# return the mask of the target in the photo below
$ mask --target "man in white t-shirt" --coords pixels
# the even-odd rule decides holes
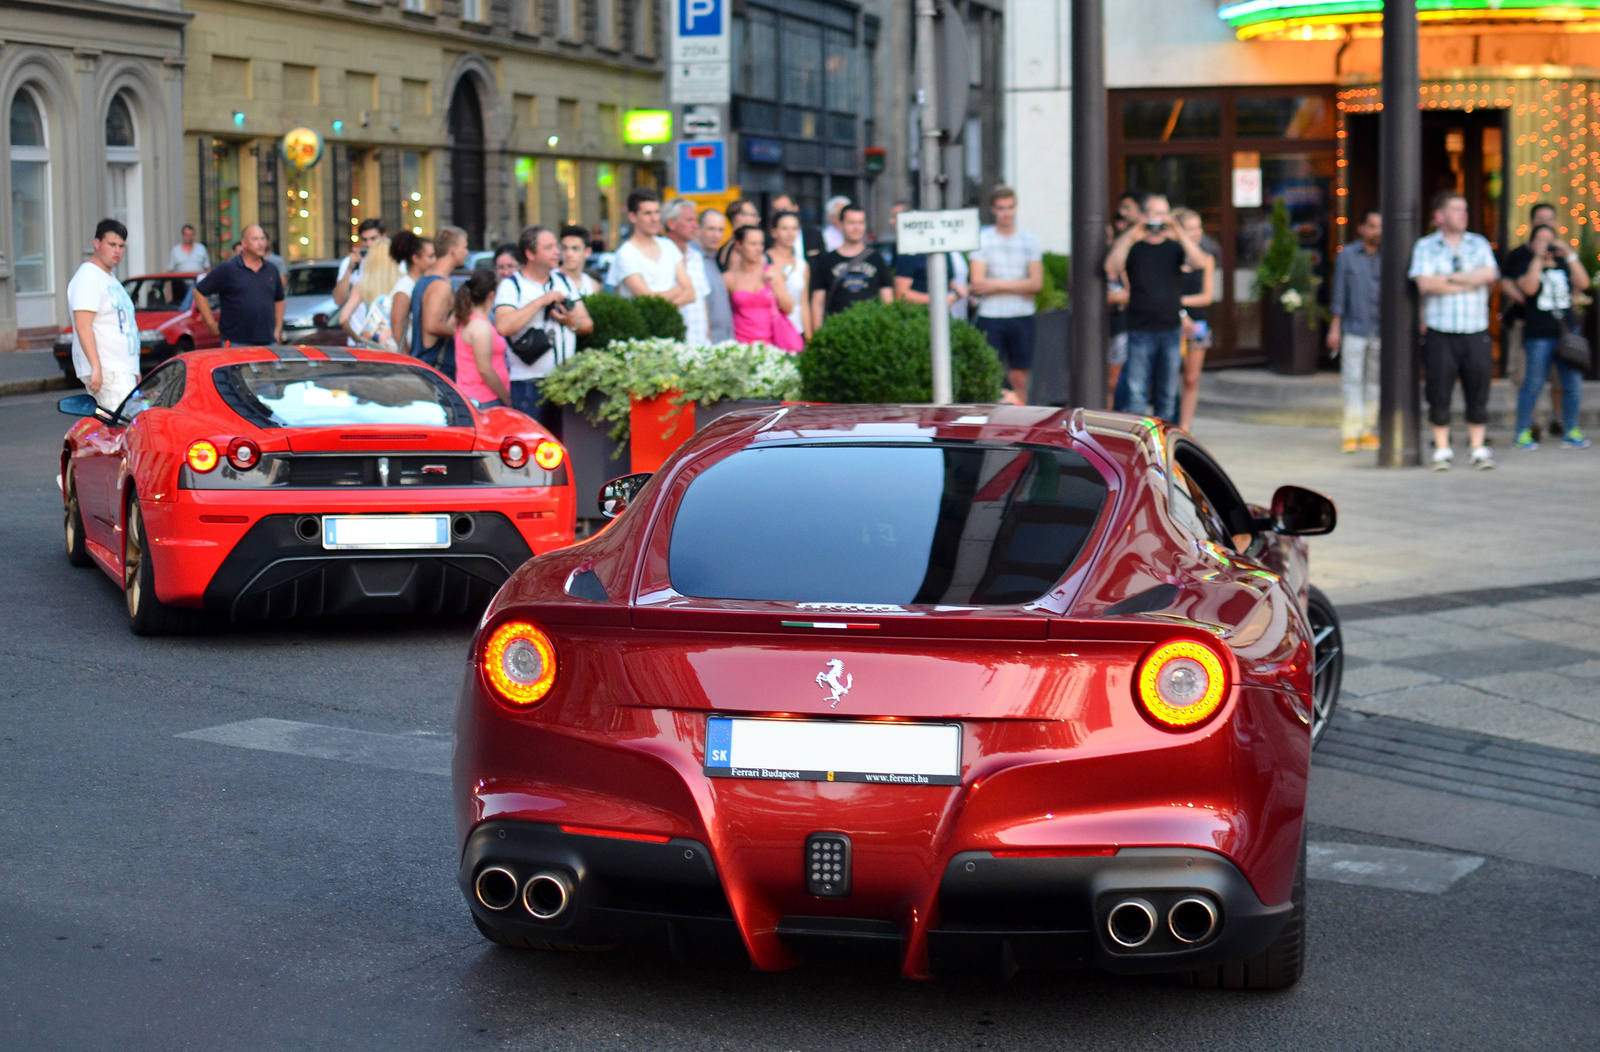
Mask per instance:
[[[169,256],[168,271],[176,273],[201,273],[209,270],[211,265],[207,248],[196,240],[196,230],[193,225],[185,224],[181,230],[181,242],[173,247]]]
[[[525,332],[534,329],[544,330],[550,346],[530,364],[508,347],[507,356],[513,408],[543,422],[553,433],[559,434],[559,407],[541,405],[540,383],[556,367],[576,353],[576,336],[592,331],[594,325],[579,294],[566,275],[559,270],[562,249],[553,231],[543,226],[530,226],[523,231],[518,244],[525,261],[517,272],[499,282],[492,312],[495,329],[510,342],[514,342]]]
[[[77,375],[102,408],[114,411],[137,386],[140,372],[140,338],[133,301],[113,272],[122,259],[126,248],[126,226],[114,219],[104,219],[96,226],[93,256],[81,265],[68,286],[68,303],[73,319],[72,357]]]
[[[990,192],[990,205],[995,225],[980,229],[980,249],[970,257],[970,290],[979,300],[976,323],[1007,368],[1008,380],[1018,399],[1026,405],[1029,374],[1033,363],[1035,335],[1035,297],[1043,285],[1042,254],[1036,237],[1016,227],[1016,192],[1005,186],[997,186]]]
[[[641,187],[631,191],[627,199],[627,212],[634,231],[615,254],[607,281],[624,297],[659,296],[681,309],[696,301],[696,292],[687,271],[682,254],[672,241],[662,235],[660,198],[655,190]]]

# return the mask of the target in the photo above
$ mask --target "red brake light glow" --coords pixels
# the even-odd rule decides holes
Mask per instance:
[[[209,472],[216,468],[220,458],[217,448],[213,443],[207,440],[202,439],[193,442],[187,451],[186,460],[190,468],[196,472],[203,473]]]
[[[528,622],[514,621],[503,624],[492,633],[485,647],[482,662],[485,675],[492,690],[505,702],[515,707],[531,706],[542,700],[552,688],[557,670],[556,654],[551,639],[538,627]]]
[[[236,438],[228,445],[227,458],[232,466],[237,470],[244,471],[252,468],[259,462],[260,456],[259,448],[250,439]]]
[[[519,469],[527,463],[529,456],[528,444],[521,439],[509,438],[502,442],[500,449],[500,455],[506,466],[515,469]]]
[[[1212,649],[1198,642],[1184,639],[1171,641],[1158,647],[1145,657],[1139,668],[1136,685],[1138,699],[1148,714],[1159,724],[1171,729],[1185,729],[1203,722],[1218,710],[1226,696],[1228,684],[1224,663]]]
[[[544,440],[538,443],[533,454],[535,462],[544,470],[553,470],[561,464],[564,456],[562,448],[556,441]]]

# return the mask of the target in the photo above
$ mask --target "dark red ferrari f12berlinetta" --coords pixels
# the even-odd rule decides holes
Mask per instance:
[[[461,887],[479,930],[502,946],[564,949],[641,943],[774,969],[828,953],[883,954],[912,978],[958,971],[1095,966],[1119,973],[1172,973],[1204,985],[1281,989],[1299,979],[1305,950],[1305,799],[1311,748],[1333,709],[1342,662],[1337,615],[1309,582],[1304,535],[1330,532],[1336,512],[1325,496],[1285,485],[1265,508],[1246,504],[1220,466],[1186,434],[1134,416],[1025,407],[789,406],[730,414],[693,437],[656,474],[613,480],[600,495],[611,524],[591,541],[530,560],[498,592],[475,638],[457,713],[453,782]]]

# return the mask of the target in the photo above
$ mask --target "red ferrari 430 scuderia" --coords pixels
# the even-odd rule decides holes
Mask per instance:
[[[207,614],[235,620],[364,613],[476,612],[525,559],[572,543],[576,510],[564,450],[537,422],[507,408],[477,409],[442,375],[409,357],[359,349],[276,346],[195,351],[153,369],[115,413],[97,409],[87,394],[63,399],[62,411],[83,417],[66,434],[60,461],[67,557],[76,565],[98,565],[125,589],[130,624],[139,635],[193,631]]]
[[[1308,581],[1304,535],[1331,531],[1336,512],[1325,496],[1286,485],[1267,509],[1246,504],[1219,465],[1184,433],[1135,416],[1026,407],[786,407],[729,414],[696,435],[655,474],[608,482],[601,499],[615,521],[591,541],[529,561],[502,589],[481,622],[458,706],[453,778],[462,889],[479,930],[502,946],[572,948],[641,943],[779,968],[826,953],[884,953],[910,977],[960,970],[1096,966],[1120,973],[1174,972],[1201,984],[1274,989],[1297,981],[1304,956],[1305,791],[1313,741],[1332,712],[1341,664],[1337,615]]]

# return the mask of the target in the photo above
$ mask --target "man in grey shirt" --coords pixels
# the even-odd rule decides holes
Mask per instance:
[[[726,237],[727,223],[723,214],[715,209],[708,209],[699,217],[699,230],[696,240],[690,243],[686,252],[686,265],[703,267],[709,289],[706,301],[709,342],[714,343],[730,341],[734,338],[729,293],[721,270],[716,263],[716,252]]]
[[[1358,449],[1377,450],[1379,443],[1375,432],[1379,405],[1380,341],[1381,213],[1369,210],[1357,230],[1358,240],[1345,245],[1336,260],[1330,309],[1332,316],[1326,344],[1334,355],[1340,357],[1344,403],[1341,451],[1354,454]]]

